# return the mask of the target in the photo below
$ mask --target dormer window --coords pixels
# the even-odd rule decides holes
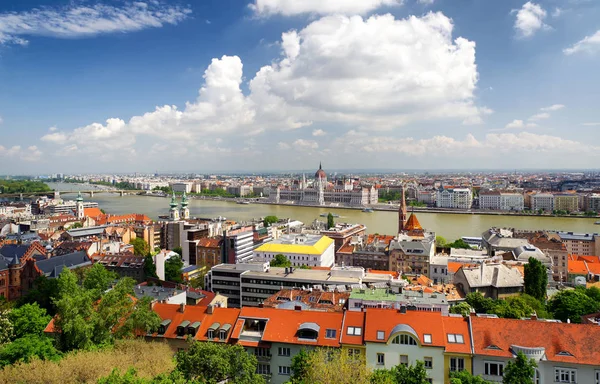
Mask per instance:
[[[320,326],[318,324],[310,322],[306,322],[308,323],[303,323],[299,326],[298,331],[298,339],[312,340],[316,341],[320,330]]]
[[[171,322],[171,320],[170,319],[166,319],[162,321],[158,329],[158,334],[161,335],[165,334]]]
[[[432,335],[430,334],[424,334],[423,341],[426,344],[431,344],[432,342]]]
[[[215,332],[219,329],[220,325],[219,323],[215,322],[209,328],[207,332],[207,338],[210,339],[214,339],[215,337]]]
[[[573,357],[573,356],[570,352],[566,351],[562,351],[557,354],[559,356],[568,356]]]
[[[227,336],[228,333],[231,327],[231,324],[224,324],[219,330],[219,339],[222,340],[226,340]]]
[[[501,348],[496,345],[492,344],[485,348],[485,349],[492,350],[502,350]]]

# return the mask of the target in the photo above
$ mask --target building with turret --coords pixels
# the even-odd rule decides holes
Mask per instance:
[[[173,192],[170,204],[170,212],[169,219],[172,221],[176,221],[180,220],[180,213],[179,215],[178,205],[176,201],[175,193]]]
[[[190,214],[188,206],[188,201],[187,196],[185,192],[183,192],[183,194],[181,204],[180,215],[180,219],[184,220],[188,220],[190,218]]]
[[[366,206],[378,203],[378,191],[374,186],[360,185],[349,180],[336,180],[332,182],[328,181],[327,175],[320,164],[318,169],[315,173],[313,182],[309,183],[304,175],[301,180],[294,180],[290,187],[284,187],[278,186],[270,192],[270,201],[277,203],[316,205],[321,206],[335,204],[350,206]]]
[[[78,220],[82,220],[85,218],[84,209],[83,199],[81,193],[82,192],[79,192],[76,201],[76,216]]]

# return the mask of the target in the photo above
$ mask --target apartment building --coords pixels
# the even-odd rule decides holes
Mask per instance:
[[[559,210],[569,212],[579,212],[579,197],[577,194],[565,193],[560,193],[558,194],[554,194],[554,210]]]
[[[431,259],[435,254],[435,232],[425,232],[421,230],[419,234],[415,234],[410,232],[401,233],[391,241],[389,248],[390,258],[390,270],[400,272],[406,274],[420,274],[429,276],[430,263]]]
[[[279,237],[279,238],[263,244],[254,250],[252,261],[271,262],[277,255],[282,254],[295,266],[333,267],[335,260],[334,240],[326,236],[306,234],[290,234]]]
[[[533,211],[537,211],[541,210],[545,212],[551,212],[555,210],[554,203],[555,202],[554,195],[550,193],[539,193],[530,195],[531,209]]]
[[[436,200],[436,206],[440,208],[471,209],[473,201],[473,196],[471,188],[441,188],[437,191]]]
[[[343,245],[351,241],[352,238],[356,236],[363,236],[366,232],[366,226],[359,224],[336,223],[334,227],[325,230],[321,230],[320,234],[328,237],[334,240],[335,246],[335,251],[339,250]]]
[[[348,243],[343,246],[336,252],[335,257],[337,265],[343,265],[361,267],[366,269],[385,270],[390,270],[390,264],[389,247],[390,243],[394,238],[394,236],[384,235],[364,235],[355,237]]]
[[[600,212],[600,194],[590,194],[584,196],[584,209],[587,211]]]
[[[600,235],[596,233],[586,233],[588,234],[569,232],[556,232],[565,246],[568,253],[577,255],[588,256],[593,255],[600,256]]]

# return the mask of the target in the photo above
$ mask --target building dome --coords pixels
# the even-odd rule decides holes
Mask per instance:
[[[326,180],[327,178],[326,172],[322,170],[321,162],[319,168],[315,174],[315,179],[321,179]]]

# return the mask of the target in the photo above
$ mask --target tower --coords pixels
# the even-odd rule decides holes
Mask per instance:
[[[175,193],[173,192],[170,204],[170,220],[174,221],[178,221],[180,219],[179,214],[179,212],[177,208],[177,204],[176,200]]]
[[[184,220],[186,220],[190,218],[190,214],[189,212],[187,195],[186,194],[184,190],[181,205],[180,214],[180,218]]]
[[[405,188],[403,184],[402,186],[402,194],[401,201],[398,213],[398,233],[401,233],[405,229],[407,221],[407,210],[405,194]]]
[[[76,216],[78,220],[82,220],[85,218],[84,211],[83,199],[81,193],[82,192],[79,192],[76,201]]]
[[[322,206],[325,205],[324,196],[324,186],[323,179],[319,178],[318,180],[317,178],[317,186],[318,190],[317,193],[318,205]]]

